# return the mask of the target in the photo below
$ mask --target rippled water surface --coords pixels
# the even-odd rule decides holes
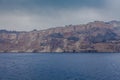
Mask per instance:
[[[16,54],[12,53],[14,54],[0,54],[0,80],[120,80],[120,53],[98,53],[90,54],[86,53],[78,54],[57,54],[51,53],[53,54],[48,53],[42,54],[31,54],[26,53],[22,54]]]

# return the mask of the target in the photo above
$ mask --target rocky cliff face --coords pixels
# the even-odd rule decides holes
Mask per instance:
[[[91,22],[87,24],[81,25],[70,25],[63,27],[51,28],[51,29],[36,31],[36,30],[28,32],[20,32],[12,31],[0,30],[0,52],[120,52],[120,22],[118,21],[105,22],[99,21],[94,21],[96,22]]]

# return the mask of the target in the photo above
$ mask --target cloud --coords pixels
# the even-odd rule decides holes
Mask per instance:
[[[111,0],[106,0],[106,4],[104,12],[105,10],[106,14],[110,15],[108,16],[114,19],[120,20],[120,15],[119,17],[120,12],[119,8],[120,10],[120,0],[113,0],[115,1]]]
[[[48,12],[46,10],[46,13],[49,13],[49,14],[31,13],[25,12],[26,13],[22,12],[18,11],[19,12],[8,13],[0,14],[0,23],[1,29],[2,29],[6,28],[4,29],[15,30],[27,30],[40,29],[38,30],[42,29],[46,29],[51,27],[62,26],[72,24],[79,24],[89,22],[89,21],[100,20],[104,19],[104,17],[100,14],[98,13],[100,12],[94,9],[86,8],[80,8],[82,9],[68,10],[64,9],[66,10],[61,9],[63,10],[51,10],[49,11],[48,9]]]
[[[67,0],[64,6],[61,5],[62,1],[59,5],[58,3],[58,2],[53,3],[51,2],[47,2],[47,5],[43,0],[39,1],[41,0],[34,0],[37,2],[33,2],[33,0],[29,0],[31,1],[27,4],[28,0],[22,0],[18,2],[15,2],[15,0],[11,0],[11,2],[8,2],[6,3],[7,0],[3,0],[2,4],[1,2],[0,4],[4,5],[5,8],[0,8],[1,13],[0,14],[0,29],[14,30],[23,31],[27,31],[35,29],[42,30],[40,29],[45,29],[53,27],[57,27],[72,24],[83,24],[89,22],[95,21],[96,20],[105,21],[116,20],[120,20],[119,13],[120,15],[119,7],[120,9],[120,1],[118,0],[104,0],[103,5],[102,3],[98,4],[98,3],[94,1],[99,1],[97,0],[92,0],[94,3],[92,3],[88,4],[87,0],[81,0],[81,1],[81,6],[75,5],[75,2],[73,4],[72,0]],[[42,1],[43,1],[44,4],[38,5]],[[97,4],[100,6],[92,6],[96,3]],[[69,2],[71,1],[72,3],[67,4],[67,2]],[[10,7],[8,7],[7,4],[10,5],[12,6]],[[80,0],[76,0],[76,2],[79,1],[80,1]],[[78,4],[77,2],[76,4]],[[56,5],[57,3],[58,5]],[[25,4],[22,4],[23,3]],[[55,5],[52,5],[53,4]],[[90,6],[87,6],[88,5]]]

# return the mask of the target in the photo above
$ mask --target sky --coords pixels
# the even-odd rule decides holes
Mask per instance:
[[[74,24],[72,25],[84,24],[89,22],[98,21],[107,21],[116,20],[120,21],[120,0],[0,0],[0,29],[14,30],[21,31],[30,31],[34,29],[41,30],[54,27],[58,27]]]

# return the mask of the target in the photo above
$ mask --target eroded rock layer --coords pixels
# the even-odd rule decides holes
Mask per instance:
[[[12,31],[0,30],[0,52],[120,52],[120,22],[118,21],[105,22],[99,21],[94,21],[96,22],[91,22],[87,24],[81,25],[70,25],[63,27],[59,27],[43,30],[38,31],[36,30],[28,32],[22,32]]]

